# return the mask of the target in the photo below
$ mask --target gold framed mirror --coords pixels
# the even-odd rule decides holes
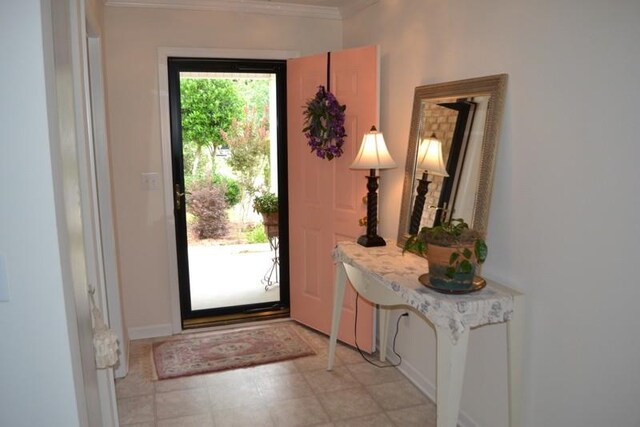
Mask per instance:
[[[454,218],[462,218],[474,229],[486,233],[493,180],[498,136],[501,122],[507,78],[506,74],[490,76],[416,87],[414,97],[397,243],[401,248],[409,236],[424,226],[430,227]],[[417,161],[422,148],[428,140],[438,139],[442,148],[442,157],[446,165],[447,177],[428,174]],[[415,202],[421,176],[423,181],[429,180],[428,192],[424,196],[424,208]]]

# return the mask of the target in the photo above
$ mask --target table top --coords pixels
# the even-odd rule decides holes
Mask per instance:
[[[486,287],[479,291],[461,295],[453,295],[438,293],[424,286],[419,282],[418,277],[428,271],[428,262],[425,258],[409,253],[403,254],[401,249],[392,242],[387,242],[387,246],[366,248],[354,242],[346,241],[338,243],[333,252],[333,257],[336,262],[341,262],[357,268],[370,278],[382,284],[399,295],[406,303],[424,315],[437,326],[449,332],[454,343],[465,329],[488,324],[505,322],[511,319],[514,305],[513,297],[520,294],[516,291],[488,280]]]

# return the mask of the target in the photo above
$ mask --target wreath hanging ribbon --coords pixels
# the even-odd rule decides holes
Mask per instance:
[[[326,87],[320,85],[314,98],[310,99],[307,103],[304,111],[305,121],[303,131],[310,147],[312,152],[316,153],[317,157],[324,159],[331,160],[336,157],[340,157],[343,153],[342,147],[344,143],[344,139],[347,135],[344,126],[346,105],[340,105],[335,96]],[[327,70],[327,86],[329,86],[330,58],[330,53],[328,53]]]

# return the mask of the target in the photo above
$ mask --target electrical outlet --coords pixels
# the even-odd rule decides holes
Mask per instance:
[[[401,318],[404,318],[403,322],[404,324],[408,324],[410,316],[409,317],[409,312],[405,312],[400,315]]]

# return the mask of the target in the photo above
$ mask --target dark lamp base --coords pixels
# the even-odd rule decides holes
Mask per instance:
[[[362,235],[357,239],[357,243],[365,247],[371,247],[386,246],[386,242],[381,236],[375,235]]]

